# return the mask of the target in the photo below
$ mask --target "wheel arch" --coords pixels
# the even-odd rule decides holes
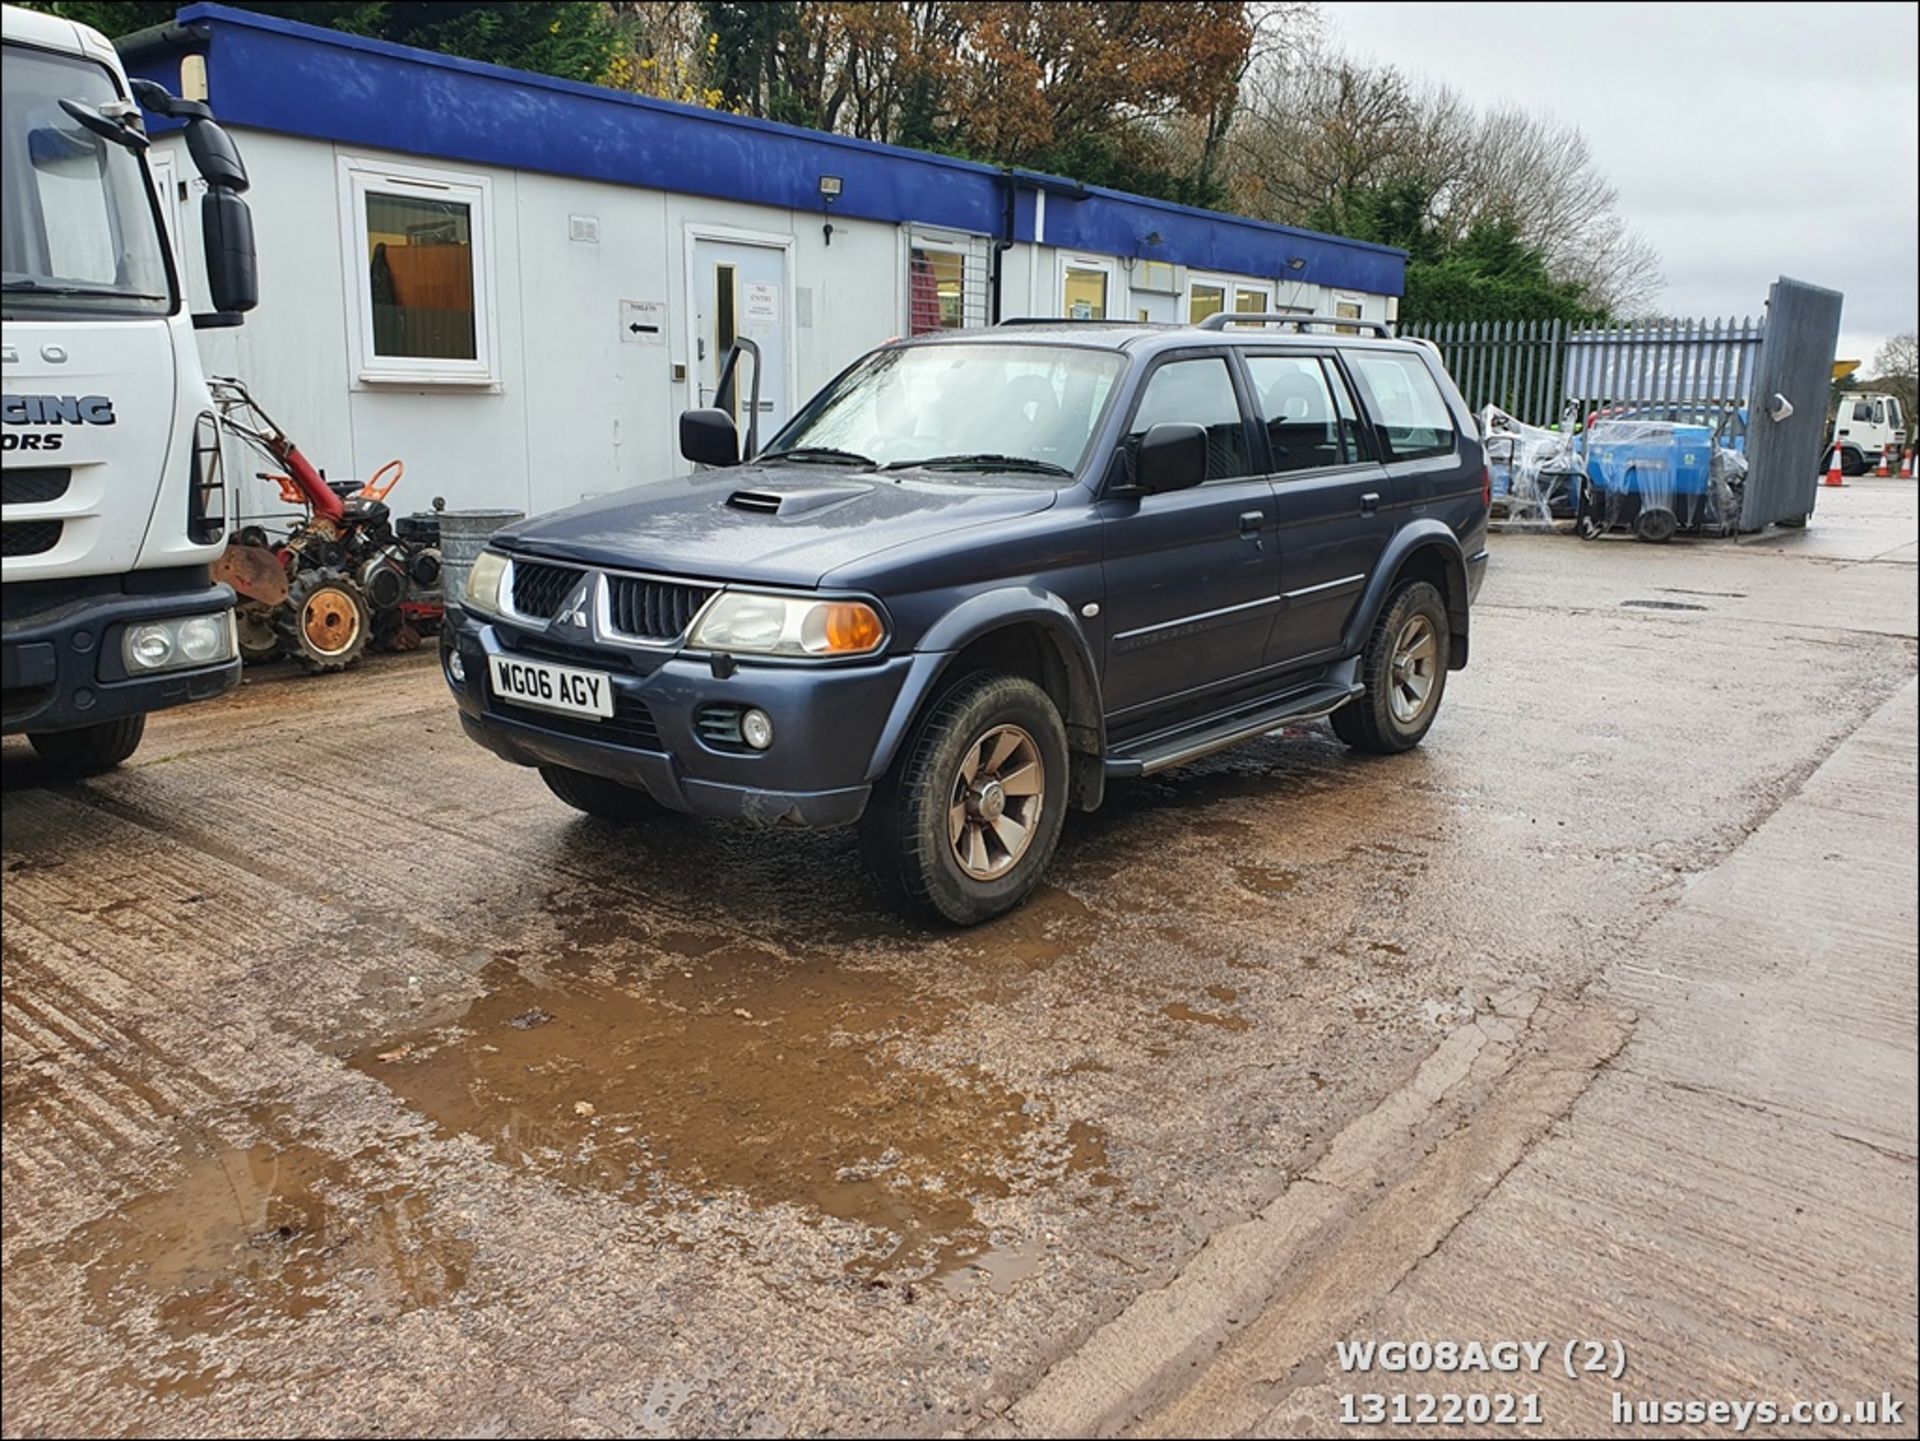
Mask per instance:
[[[902,743],[929,704],[959,676],[990,669],[1023,676],[1041,686],[1062,714],[1072,763],[1070,802],[1083,810],[1097,806],[1103,794],[1105,731],[1098,672],[1090,647],[1068,604],[1052,593],[1017,587],[985,592],[970,598],[934,624],[920,641],[915,665],[890,714],[874,754],[868,780],[879,781],[891,767]]]
[[[1424,519],[1403,528],[1389,544],[1349,622],[1342,649],[1346,655],[1359,654],[1393,591],[1406,579],[1424,579],[1435,585],[1445,601],[1449,624],[1449,670],[1465,667],[1469,652],[1470,594],[1464,550],[1455,534],[1438,519]]]

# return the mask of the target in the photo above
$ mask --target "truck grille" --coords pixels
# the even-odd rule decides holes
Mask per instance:
[[[714,593],[717,588],[686,583],[614,575],[609,577],[611,589],[611,624],[618,633],[640,639],[665,642],[677,638],[685,632],[700,609]]]
[[[0,504],[29,504],[50,502],[63,496],[69,488],[71,473],[66,467],[31,467],[0,471]]]
[[[63,522],[56,520],[9,522],[0,526],[0,555],[9,558],[31,556],[51,551],[59,544],[63,531]]]
[[[513,561],[512,586],[512,604],[517,613],[539,619],[551,619],[556,615],[583,573],[580,569],[519,559]]]

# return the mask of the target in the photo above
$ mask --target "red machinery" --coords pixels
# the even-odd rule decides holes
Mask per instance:
[[[213,377],[209,383],[224,426],[277,467],[259,477],[278,483],[282,502],[304,506],[307,515],[277,540],[258,524],[240,528],[213,569],[215,578],[231,585],[241,599],[236,612],[242,657],[255,664],[287,655],[312,672],[338,671],[355,663],[370,644],[401,651],[419,646],[423,630],[436,629],[442,614],[437,523],[404,518],[397,529],[385,500],[405,472],[401,460],[388,461],[365,485],[329,482],[235,378]]]

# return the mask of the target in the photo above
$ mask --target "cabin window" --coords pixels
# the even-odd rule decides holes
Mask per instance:
[[[343,159],[344,227],[355,338],[354,366],[359,382],[482,384],[498,382],[498,373],[488,236],[491,214],[491,186],[487,178]]]

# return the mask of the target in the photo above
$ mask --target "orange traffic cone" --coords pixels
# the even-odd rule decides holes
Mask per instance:
[[[1842,464],[1842,448],[1836,441],[1832,448],[1830,463],[1825,479],[1825,484],[1830,487],[1840,487],[1845,485]]]
[[[1905,452],[1900,472],[1899,478],[1910,480],[1915,478],[1914,465],[1914,450],[1910,446]]]
[[[1891,446],[1882,446],[1875,471],[1875,478],[1889,478],[1892,474],[1889,457]]]

